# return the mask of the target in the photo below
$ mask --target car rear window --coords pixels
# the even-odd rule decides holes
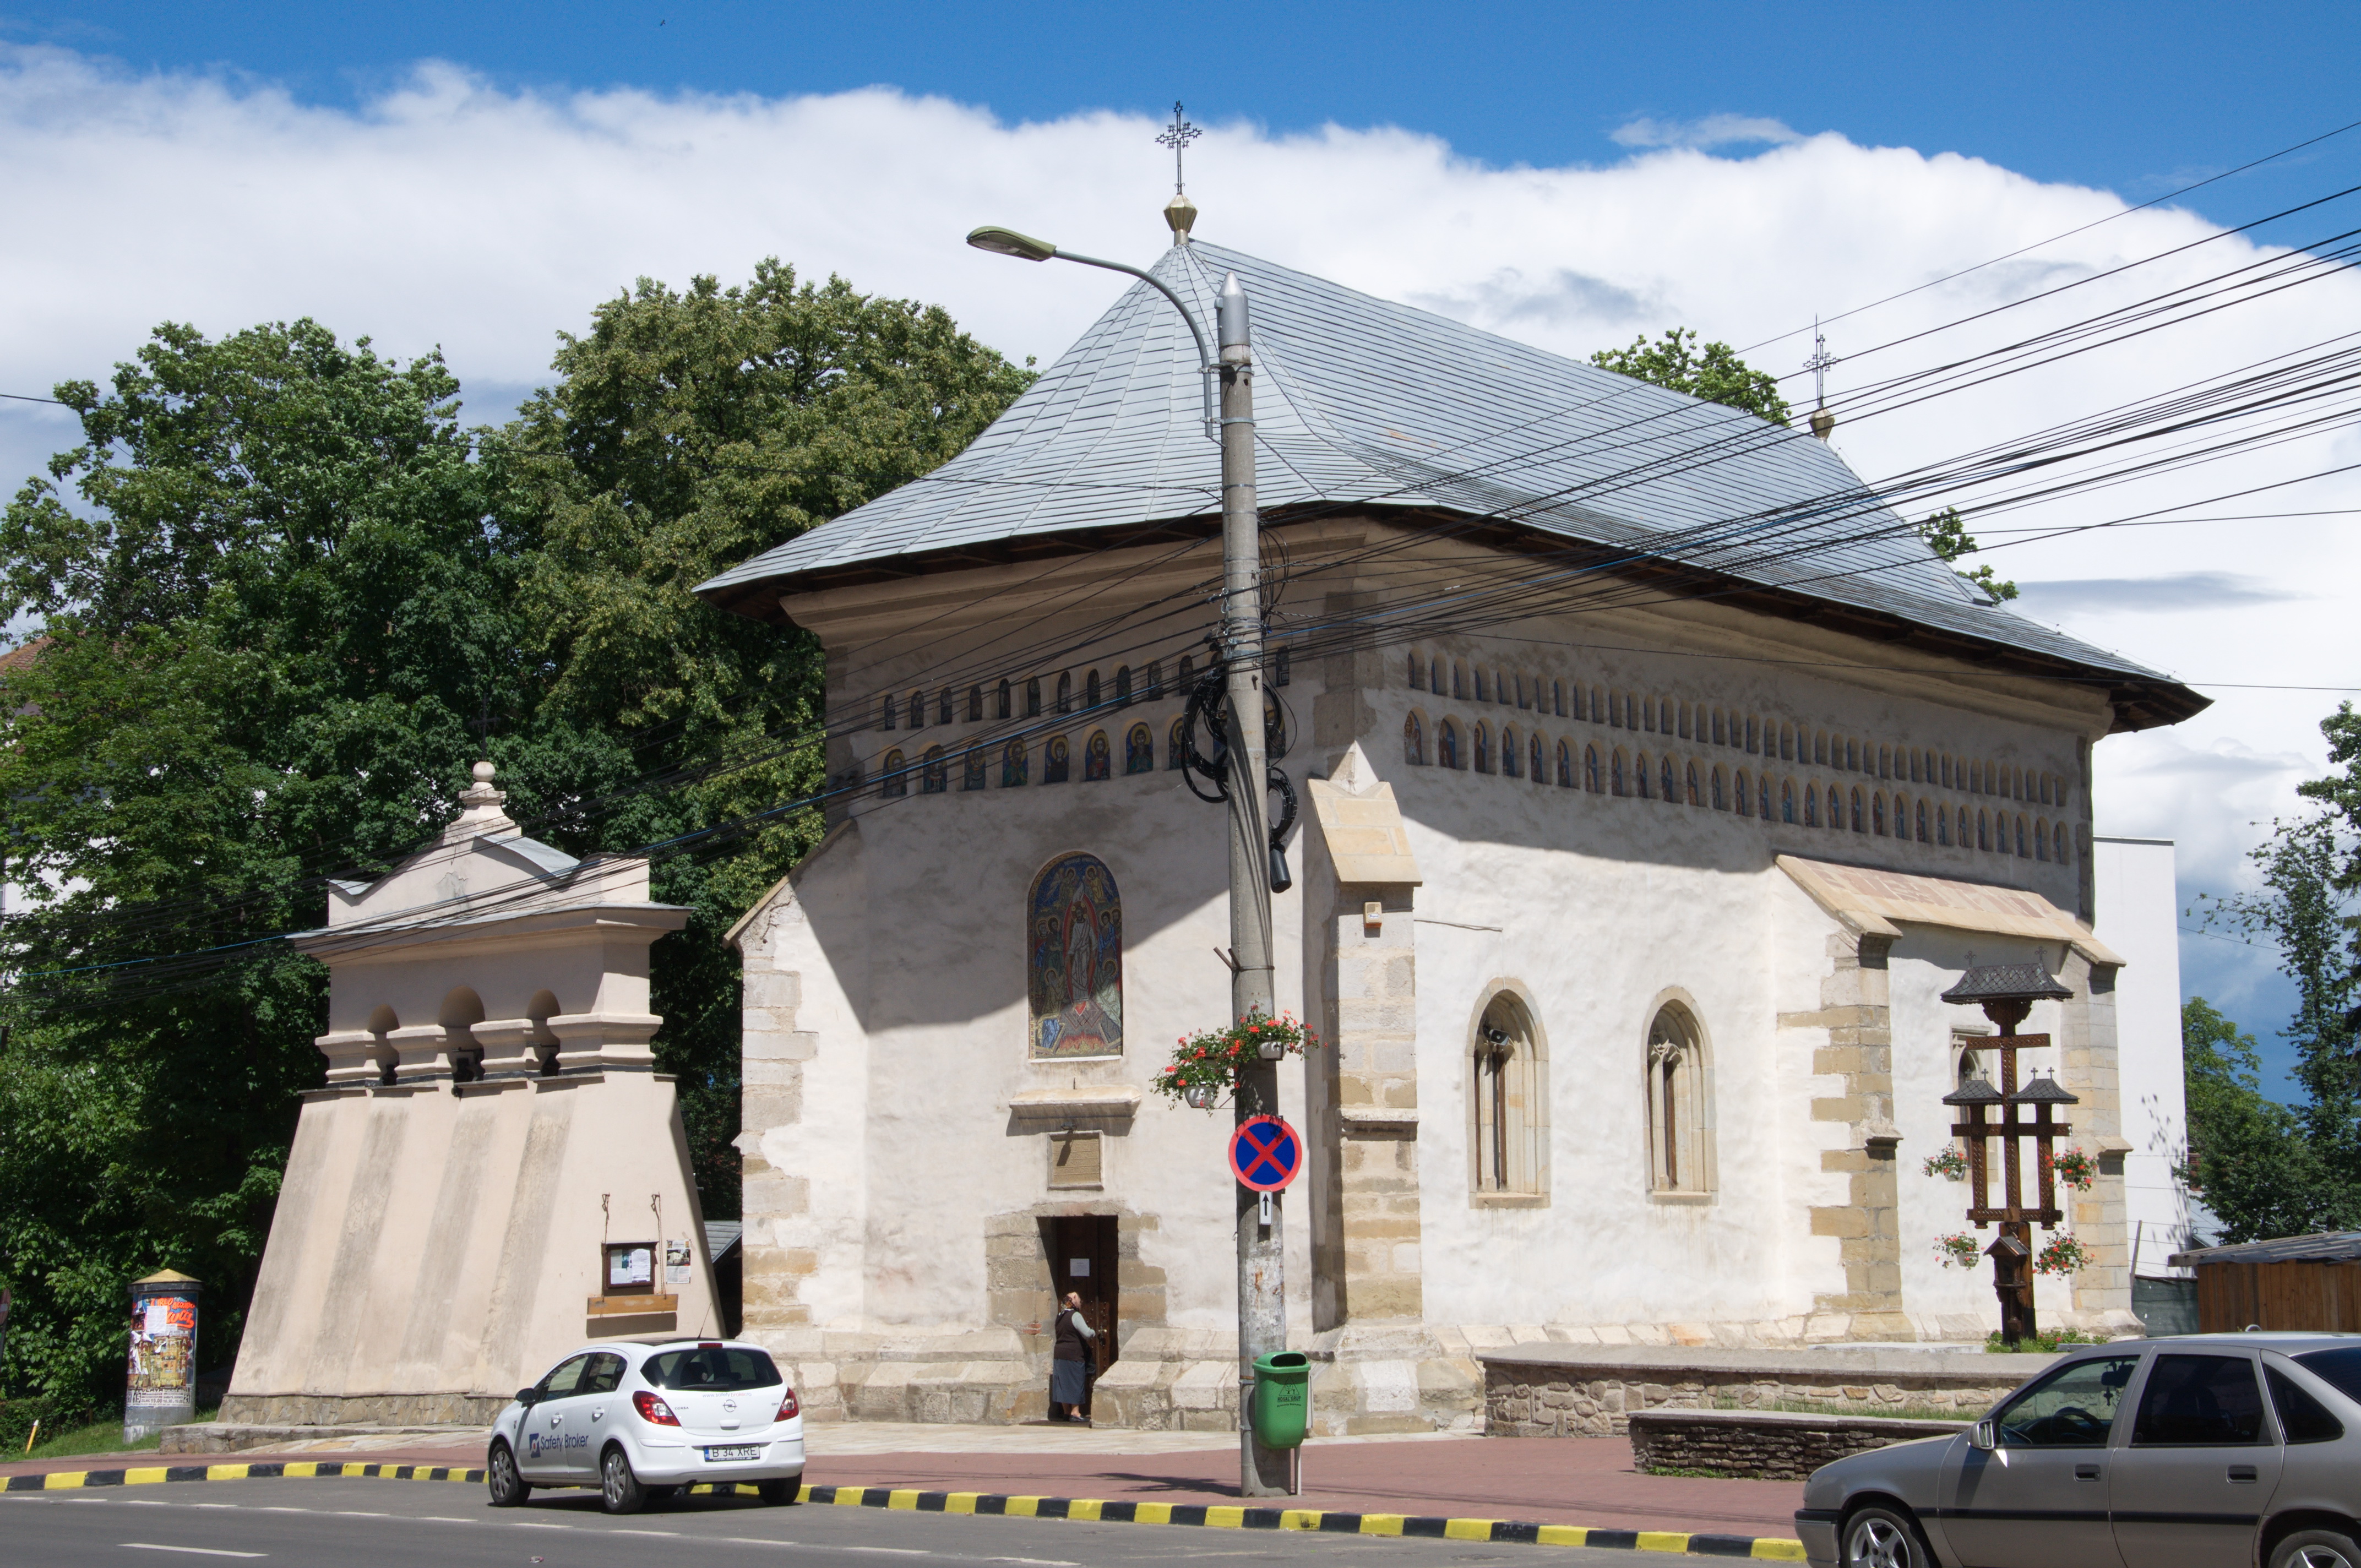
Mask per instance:
[[[2361,1401],[2361,1346],[2312,1351],[2293,1356],[2297,1363],[2348,1397]]]
[[[779,1386],[784,1378],[768,1354],[756,1348],[702,1346],[663,1352],[649,1357],[642,1366],[643,1376],[657,1387],[678,1391],[739,1391]]]

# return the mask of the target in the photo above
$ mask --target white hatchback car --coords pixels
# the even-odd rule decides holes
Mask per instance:
[[[588,1345],[567,1356],[502,1410],[492,1429],[487,1467],[491,1501],[501,1508],[523,1503],[534,1486],[598,1486],[605,1512],[630,1513],[699,1482],[754,1483],[768,1504],[790,1503],[797,1498],[806,1459],[798,1400],[766,1351],[753,1344],[716,1340],[670,1340],[653,1343],[616,1342]]]

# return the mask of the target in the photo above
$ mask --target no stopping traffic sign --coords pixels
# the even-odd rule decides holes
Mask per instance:
[[[1235,1179],[1251,1190],[1268,1192],[1283,1190],[1296,1179],[1301,1168],[1303,1146],[1294,1128],[1279,1117],[1264,1115],[1250,1118],[1237,1126],[1228,1146],[1228,1161]]]

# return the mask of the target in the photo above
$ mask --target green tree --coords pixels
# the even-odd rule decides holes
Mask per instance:
[[[1936,555],[1946,564],[1953,564],[1980,549],[1977,541],[1965,530],[1957,508],[1945,508],[1919,522],[1917,530]],[[1959,571],[1958,576],[1994,603],[2015,599],[2020,592],[2014,581],[1999,580],[1990,564],[1983,564],[1972,571]]]
[[[2330,1185],[2296,1112],[2261,1094],[2257,1045],[2202,997],[2191,997],[2182,1008],[2182,1038],[2188,1135],[2197,1193],[2223,1223],[2224,1241],[2238,1242],[2331,1228],[2335,1206],[2322,1201]]]
[[[1600,367],[1708,400],[1737,408],[1776,424],[1789,423],[1791,410],[1779,392],[1777,378],[1748,366],[1727,342],[1702,343],[1694,330],[1675,327],[1653,343],[1642,334],[1629,348],[1598,350],[1590,361]]]
[[[823,659],[809,636],[713,609],[690,591],[714,574],[928,471],[967,445],[1033,378],[962,333],[941,309],[861,295],[840,280],[799,284],[793,269],[767,260],[743,288],[700,276],[683,292],[648,280],[597,309],[587,334],[565,336],[555,365],[559,378],[486,447],[487,466],[500,477],[503,520],[538,543],[522,586],[533,653],[551,671],[544,712],[609,748],[592,769],[605,784],[655,769],[681,775],[675,787],[641,795],[582,831],[598,847],[617,849],[673,839],[814,795],[822,776]],[[665,940],[653,980],[660,1063],[675,1075],[710,1214],[737,1214],[738,1052],[737,965],[720,936],[818,837],[818,813],[807,810],[771,821],[721,849],[658,862],[653,894],[694,910],[687,930]]]
[[[126,1280],[168,1265],[208,1282],[202,1367],[233,1354],[302,1089],[319,1081],[324,971],[270,938],[319,923],[325,875],[372,876],[448,821],[472,761],[488,751],[527,830],[575,854],[690,839],[695,851],[658,856],[654,893],[694,911],[653,952],[659,1062],[677,1073],[707,1212],[737,1213],[737,969],[719,935],[813,839],[808,812],[715,832],[807,795],[817,777],[819,664],[807,638],[710,609],[688,592],[703,577],[934,466],[993,419],[1029,378],[930,308],[808,284],[768,262],[747,288],[639,286],[561,344],[555,383],[500,431],[462,431],[456,382],[435,355],[399,365],[306,320],[212,339],[166,325],[109,384],[61,386],[82,433],[0,517],[0,614],[38,617],[45,641],[5,674],[0,712],[0,798],[9,802],[9,879],[40,895],[0,929],[15,981],[0,1016],[0,1274],[17,1292],[0,1388],[103,1399],[120,1377]]]

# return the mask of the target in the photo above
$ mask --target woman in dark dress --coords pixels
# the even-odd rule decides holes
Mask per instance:
[[[1079,1415],[1079,1408],[1086,1398],[1093,1354],[1091,1346],[1097,1335],[1083,1318],[1079,1292],[1069,1291],[1056,1318],[1049,1420],[1060,1422],[1086,1420]]]

